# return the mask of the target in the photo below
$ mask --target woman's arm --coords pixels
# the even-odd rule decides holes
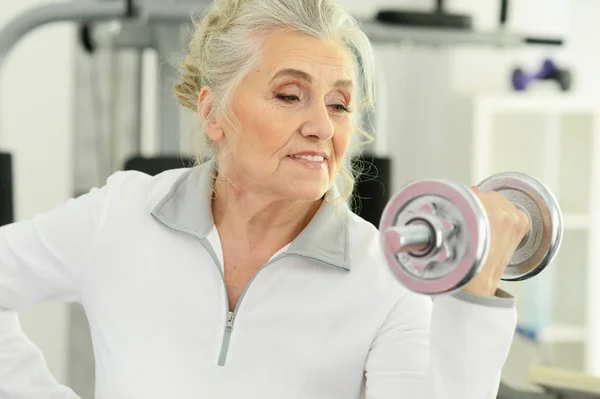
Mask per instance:
[[[496,399],[502,369],[509,351],[516,325],[516,313],[514,300],[501,291],[497,291],[498,296],[493,298],[477,296],[464,292],[451,296],[438,297],[433,303],[429,298],[410,293],[396,304],[372,345],[366,364],[366,398],[371,399],[397,399],[401,398],[430,399]]]
[[[16,310],[46,301],[77,301],[79,297],[79,279],[87,263],[93,256],[94,243],[102,225],[107,199],[107,188],[93,190],[89,193],[33,218],[0,228],[0,399],[70,399],[78,397],[69,389],[59,385],[50,373],[40,352],[23,333],[18,322]]]
[[[409,292],[395,306],[373,344],[366,364],[367,382],[367,397],[373,399],[387,399],[404,397],[419,399],[495,399],[499,388],[502,368],[508,355],[516,326],[517,319],[515,301],[498,287],[505,270],[516,249],[529,230],[530,224],[526,215],[518,209],[506,198],[495,192],[482,192],[473,187],[475,193],[484,205],[490,225],[490,249],[484,265],[474,278],[457,294],[437,297],[432,305],[430,298]]]
[[[59,384],[50,372],[40,350],[23,334],[15,311],[0,311],[0,398],[5,399],[80,399],[70,388]]]
[[[93,247],[102,222],[104,204],[106,200],[106,188],[96,189],[76,199],[71,199],[57,208],[29,219],[0,228],[0,308],[9,309],[16,309],[47,301],[76,301],[79,295],[78,288],[79,277],[84,265],[93,255]]]

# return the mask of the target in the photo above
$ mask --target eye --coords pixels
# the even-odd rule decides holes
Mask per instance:
[[[298,101],[299,99],[299,97],[295,95],[288,95],[281,93],[280,93],[276,95],[277,98],[282,100],[286,102],[290,102]]]
[[[347,113],[351,112],[351,110],[343,104],[331,104],[330,107],[332,107],[335,111],[339,112],[343,112]]]

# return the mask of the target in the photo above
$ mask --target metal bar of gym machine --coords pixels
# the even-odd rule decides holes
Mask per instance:
[[[67,3],[44,5],[32,8],[23,13],[19,16],[11,21],[0,30],[0,69],[10,51],[20,39],[30,32],[44,25],[57,22],[71,22],[104,21],[112,20],[118,18],[126,18],[128,11],[128,4],[124,1],[121,0],[117,1],[104,1],[100,2],[82,1],[72,1]]]
[[[106,1],[97,3],[75,1],[67,3],[38,6],[28,10],[12,20],[0,30],[0,78],[2,73],[2,67],[8,55],[17,42],[27,34],[41,26],[57,22],[81,22],[90,20],[101,21],[125,17],[127,13],[127,4],[123,1]],[[0,226],[12,223],[14,219],[12,154],[0,152]]]
[[[501,31],[497,32],[481,32],[466,30],[424,28],[420,27],[408,27],[386,24],[367,18],[357,17],[362,29],[373,43],[397,43],[403,41],[425,44],[469,44],[499,46],[516,46],[532,44],[559,46],[563,44],[563,40],[559,38],[545,37],[530,37],[525,35]],[[197,2],[189,3],[159,3],[151,2],[145,4],[139,11],[139,17],[150,22],[178,22],[183,23],[189,20],[191,13],[203,11],[203,6],[199,6]]]
[[[38,6],[28,10],[12,20],[0,30],[0,80],[2,75],[2,68],[7,57],[14,46],[25,36],[32,31],[40,27],[51,23],[62,22],[109,21],[118,18],[126,18],[128,11],[128,5],[124,0],[113,1],[91,2],[74,1],[66,3]]]

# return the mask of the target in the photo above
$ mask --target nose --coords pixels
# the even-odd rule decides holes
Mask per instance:
[[[307,111],[307,117],[300,130],[302,135],[307,138],[319,141],[327,141],[331,139],[334,133],[333,124],[327,108],[326,104],[321,103],[311,106]]]

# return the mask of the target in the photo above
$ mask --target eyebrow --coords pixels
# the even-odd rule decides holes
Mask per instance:
[[[290,68],[286,68],[279,71],[271,78],[271,82],[276,79],[282,76],[291,76],[303,80],[307,81],[308,83],[312,83],[313,79],[311,75],[301,70]],[[335,88],[349,88],[353,86],[353,82],[347,79],[343,79],[335,82],[333,86]]]

